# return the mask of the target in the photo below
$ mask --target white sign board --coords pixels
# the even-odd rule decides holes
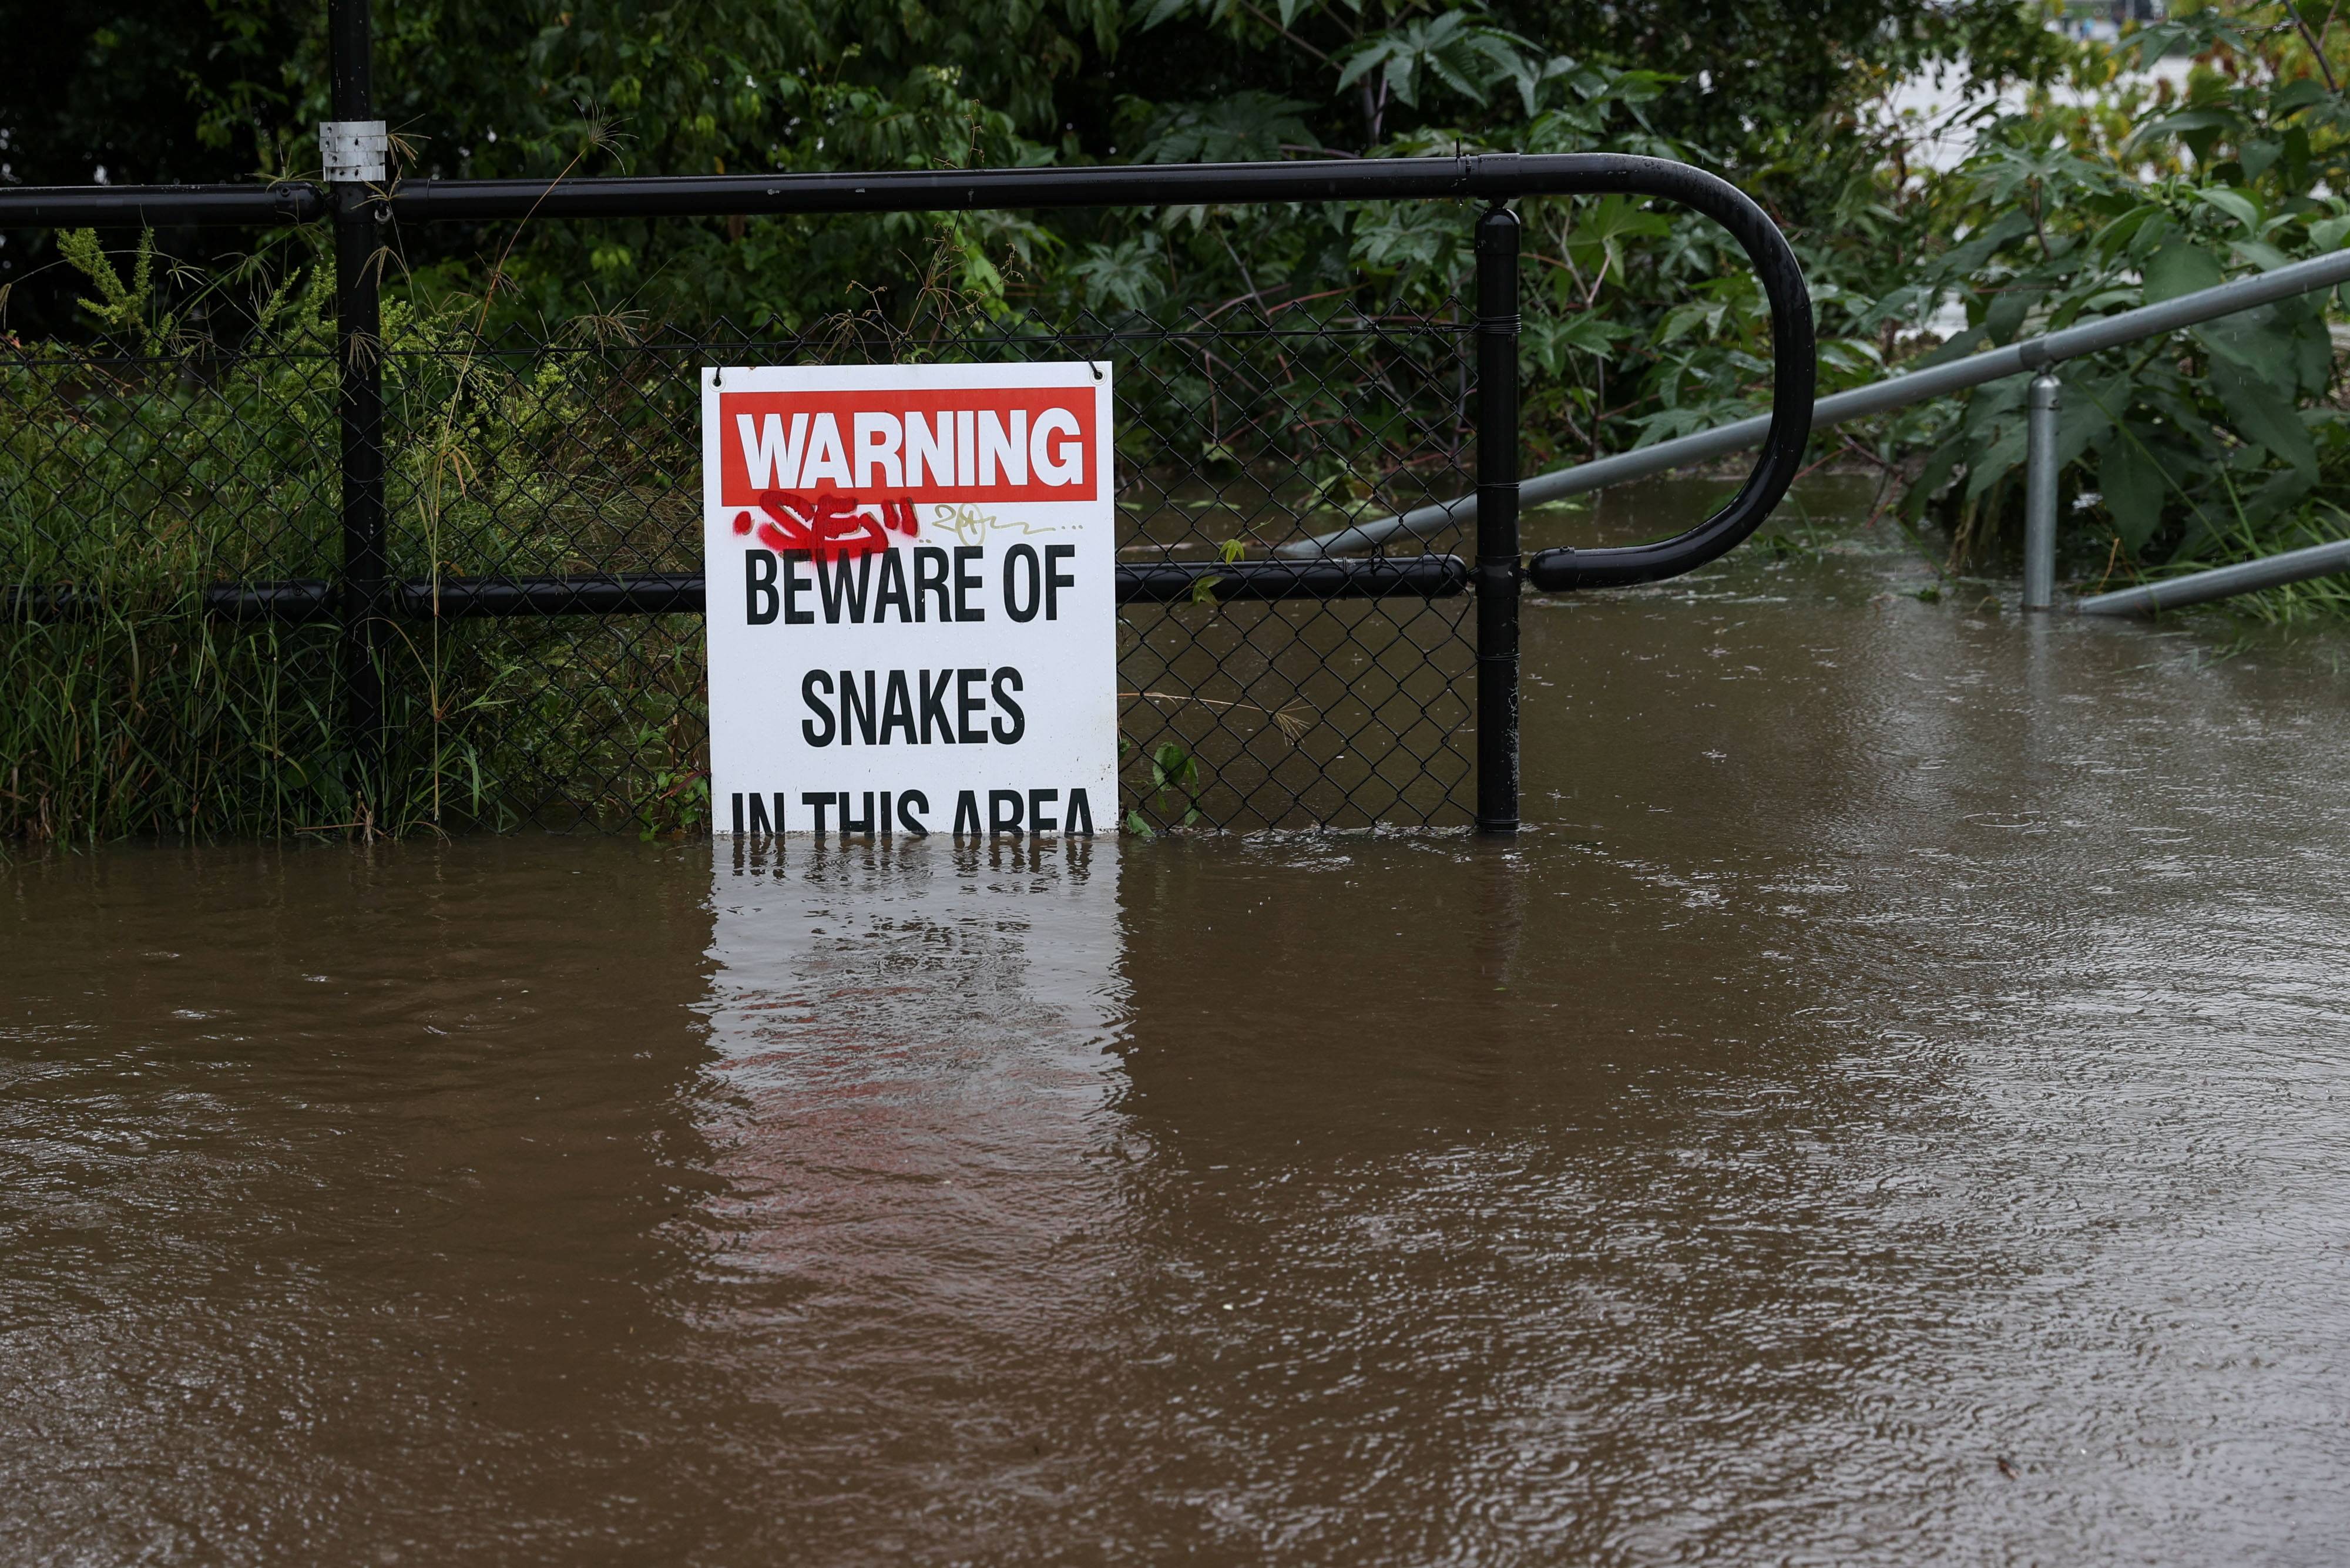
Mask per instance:
[[[1115,826],[1117,749],[1115,554],[1109,367],[1066,364],[705,369],[702,402],[707,652],[714,828],[723,833],[1082,833]]]

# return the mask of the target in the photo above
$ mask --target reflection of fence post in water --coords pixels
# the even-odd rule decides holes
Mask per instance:
[[[1519,428],[1518,364],[1520,224],[1515,213],[1498,204],[1480,218],[1476,230],[1478,396],[1476,400],[1477,546],[1476,821],[1480,832],[1510,834],[1519,826],[1519,538],[1517,487]]]
[[[384,129],[372,114],[369,0],[333,0],[329,14],[333,122],[322,128],[321,149],[333,202],[341,479],[342,579],[339,607],[343,626],[341,670],[357,783],[374,799],[372,764],[380,750],[383,718],[383,656],[388,639],[383,600],[387,570],[379,265],[375,262],[377,202],[369,185],[380,186],[387,177]]]

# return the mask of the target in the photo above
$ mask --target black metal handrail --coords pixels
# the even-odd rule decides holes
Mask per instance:
[[[1524,566],[1543,590],[1624,586],[1677,576],[1706,565],[1749,536],[1776,504],[1802,465],[1815,383],[1814,327],[1800,264],[1783,234],[1752,199],[1716,175],[1673,161],[1625,155],[1480,153],[1455,157],[1284,162],[591,178],[570,180],[395,181],[365,192],[363,202],[396,220],[485,222],[543,218],[788,215],[926,211],[1025,210],[1328,201],[1466,199],[1497,202],[1531,196],[1631,194],[1674,202],[1719,223],[1739,243],[1767,296],[1773,331],[1773,400],[1758,462],[1728,505],[1681,535],[1639,545],[1540,551]],[[331,215],[334,202],[325,187],[286,182],[270,186],[141,186],[0,190],[0,225],[239,223],[318,220]]]

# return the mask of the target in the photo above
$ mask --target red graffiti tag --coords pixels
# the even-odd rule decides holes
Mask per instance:
[[[780,553],[804,553],[817,560],[851,558],[889,549],[885,530],[896,530],[910,537],[919,535],[910,498],[862,502],[855,494],[828,491],[808,493],[764,490],[755,494],[764,520],[746,510],[736,514],[732,529],[737,535],[755,535],[761,543]]]

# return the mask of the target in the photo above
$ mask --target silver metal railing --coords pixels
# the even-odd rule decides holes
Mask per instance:
[[[2350,570],[2350,539],[2281,552],[2269,556],[2082,598],[2073,607],[2081,613],[2097,615],[2144,615]]]
[[[1881,413],[2027,372],[2037,372],[2028,410],[2025,606],[2044,608],[2053,604],[2056,492],[2055,439],[2061,385],[2050,369],[2064,362],[2350,281],[2350,250],[2343,250],[1817,400],[1812,420],[1815,430]],[[1520,483],[1519,504],[1531,507],[1713,459],[1761,443],[1770,421],[1761,416],[1539,475]],[[2350,549],[2347,544],[2287,552],[2273,558],[2081,600],[2076,607],[2087,614],[2128,614],[2245,591],[2241,587],[2201,592],[2197,580],[2293,562],[2296,575],[2264,578],[2250,586],[2269,587],[2344,568],[2323,552]],[[1333,531],[1277,548],[1279,557],[1305,558],[1367,549],[1399,536],[1412,536],[1475,519],[1477,500],[1471,495]]]

